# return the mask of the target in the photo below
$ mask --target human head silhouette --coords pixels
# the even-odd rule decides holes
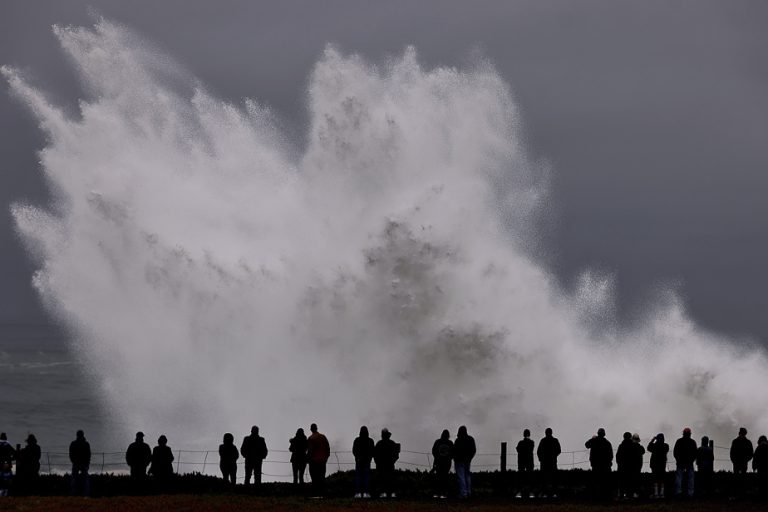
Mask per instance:
[[[548,427],[548,428],[545,429],[545,437],[552,437],[552,433],[553,433],[552,429]]]
[[[463,426],[460,426],[457,433],[457,437],[464,437],[468,435],[467,431],[467,427],[462,425]]]
[[[226,445],[233,444],[234,440],[234,438],[233,434],[229,433],[225,433],[223,437],[223,443]]]
[[[78,430],[76,433],[76,438],[79,439],[83,439],[85,438],[83,430]]]
[[[531,434],[529,429],[525,428],[527,429],[524,429],[523,434],[524,438],[529,438]]]
[[[368,438],[369,436],[369,432],[367,426],[361,426],[360,429],[359,436],[363,438]]]
[[[389,439],[391,438],[391,434],[389,430],[387,428],[383,428],[381,432],[381,435],[382,439]]]
[[[631,440],[632,436],[633,435],[629,432],[624,432],[623,437],[624,440]]]
[[[316,424],[314,423],[312,423],[310,427],[310,431],[314,433],[318,431],[318,428]]]
[[[604,428],[599,428],[597,432],[597,436],[603,438],[601,437],[605,437],[606,433]]]
[[[743,427],[742,426],[739,430],[739,434],[737,434],[741,437],[745,437],[747,434],[747,429]]]
[[[689,427],[685,427],[683,430],[682,434],[684,438],[690,438],[691,436],[691,430]]]
[[[142,442],[144,437],[144,433],[140,431],[138,432],[137,432],[135,436],[135,440],[138,442]]]
[[[449,440],[450,438],[450,434],[448,429],[444,429],[441,434],[441,439],[444,440]]]
[[[158,439],[158,444],[161,446],[165,446],[167,443],[167,439],[165,435],[160,435]]]
[[[257,426],[252,426],[251,429],[251,435],[258,436],[259,432],[259,427]]]
[[[305,435],[303,428],[298,428],[296,432],[296,436],[299,437],[304,437]]]

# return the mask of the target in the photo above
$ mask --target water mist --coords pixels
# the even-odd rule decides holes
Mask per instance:
[[[487,61],[462,69],[422,69],[412,48],[379,67],[328,47],[310,74],[307,101],[310,123],[306,146],[299,148],[282,134],[271,110],[249,99],[239,106],[219,100],[124,27],[102,20],[92,28],[55,28],[56,35],[77,68],[89,95],[73,118],[52,104],[14,69],[2,68],[12,90],[35,114],[48,140],[39,157],[54,200],[46,209],[18,203],[11,208],[20,233],[39,265],[33,283],[51,314],[71,329],[77,352],[94,375],[94,386],[122,430],[113,434],[119,447],[137,430],[167,434],[172,444],[214,449],[225,430],[240,436],[257,423],[272,448],[284,448],[295,429],[316,421],[337,450],[348,450],[359,426],[389,427],[405,449],[427,451],[442,429],[466,424],[484,450],[495,450],[501,440],[515,441],[526,426],[537,435],[550,425],[566,449],[577,449],[601,425],[617,440],[625,429],[640,433],[644,441],[660,430],[673,440],[686,424],[725,442],[741,424],[768,431],[768,365],[761,351],[744,351],[697,328],[674,297],[650,316],[644,327],[628,330],[614,326],[610,282],[586,273],[577,292],[563,293],[547,268],[523,249],[535,234],[535,218],[546,195],[521,144],[520,121],[508,87]],[[589,320],[597,315],[611,328],[595,331]]]

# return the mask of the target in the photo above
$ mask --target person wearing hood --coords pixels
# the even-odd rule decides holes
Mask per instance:
[[[669,446],[665,441],[664,433],[658,433],[649,443],[647,449],[651,453],[650,464],[653,482],[653,493],[652,497],[657,499],[664,498],[665,494],[665,483],[667,471],[667,459],[669,450]]]
[[[289,452],[291,453],[290,460],[292,466],[293,484],[304,484],[304,475],[307,464],[307,459],[308,441],[303,429],[304,428],[298,428],[294,437],[289,440]]]
[[[476,446],[474,438],[468,434],[466,426],[460,426],[457,433],[456,440],[454,444],[454,466],[457,476],[459,487],[459,494],[461,498],[468,498],[471,494],[471,462],[476,453]]]
[[[167,484],[173,474],[173,466],[174,456],[171,448],[167,444],[167,437],[161,434],[158,439],[158,445],[154,447],[152,453],[151,464],[148,473],[154,476],[157,481],[163,485]]]
[[[435,475],[435,492],[433,497],[438,498],[446,498],[449,492],[450,485],[449,478],[449,474],[453,458],[454,443],[450,439],[450,434],[448,430],[444,429],[441,434],[440,438],[435,441],[432,448],[433,464],[433,471]]]
[[[223,437],[223,443],[219,446],[220,464],[220,470],[225,481],[229,482],[232,486],[236,486],[237,464],[240,454],[234,443],[234,436],[230,433],[225,433]]]
[[[358,437],[354,440],[352,450],[355,461],[355,481],[356,491],[355,498],[370,498],[370,489],[371,465],[374,455],[374,441],[370,436],[367,426],[361,426]]]

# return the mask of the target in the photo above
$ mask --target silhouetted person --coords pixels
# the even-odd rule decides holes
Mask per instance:
[[[745,476],[747,472],[749,463],[752,459],[754,454],[754,450],[752,442],[747,437],[747,429],[743,427],[739,430],[738,436],[732,442],[730,450],[730,459],[733,465],[734,481],[733,493],[734,497],[743,497],[745,484]]]
[[[610,498],[610,491],[611,487],[610,482],[613,459],[613,449],[611,443],[606,438],[606,434],[604,428],[599,428],[596,435],[585,443],[585,447],[591,451],[589,457],[592,473],[592,493],[594,498],[599,499],[606,499]]]
[[[151,464],[149,470],[149,474],[153,475],[157,481],[162,484],[166,484],[173,474],[173,465],[174,457],[171,448],[167,444],[167,439],[165,435],[161,435],[158,439],[158,445],[154,447],[152,453]]]
[[[546,428],[545,433],[545,437],[540,440],[537,450],[537,455],[539,462],[542,481],[542,494],[548,497],[556,497],[557,459],[561,452],[561,447],[558,439],[553,437],[551,428]]]
[[[752,458],[753,471],[757,472],[758,496],[764,500],[768,497],[768,439],[765,435],[761,435],[758,439],[757,446],[755,450],[753,460]]]
[[[697,449],[696,462],[698,473],[697,477],[698,483],[697,487],[699,496],[703,496],[707,494],[711,494],[711,487],[713,482],[714,472],[714,454],[713,447],[710,446],[710,441],[708,436],[703,436],[701,440],[701,446]]]
[[[355,498],[370,498],[371,463],[374,457],[374,441],[370,436],[367,426],[361,426],[359,436],[354,440],[352,450],[355,461],[355,483],[356,491]]]
[[[69,457],[72,464],[71,485],[71,495],[77,495],[90,496],[90,487],[89,468],[91,460],[91,452],[90,445],[86,439],[82,430],[76,431],[76,439],[70,444],[69,451]]]
[[[695,440],[691,438],[691,429],[687,427],[683,430],[682,437],[677,440],[674,446],[673,453],[676,462],[675,497],[681,497],[683,490],[683,482],[685,476],[687,482],[686,491],[689,498],[693,497],[694,489],[694,464],[697,454],[697,446]]]
[[[237,461],[241,455],[234,443],[234,436],[230,433],[225,433],[223,437],[223,443],[219,446],[220,468],[224,480],[232,484],[233,486],[236,485],[237,466]]]
[[[148,444],[144,442],[144,436],[143,432],[136,432],[135,441],[130,444],[126,452],[125,458],[127,464],[130,468],[130,474],[133,479],[137,481],[143,481],[146,476],[147,469],[151,461],[152,454],[151,449]]]
[[[432,448],[433,464],[433,469],[435,476],[435,493],[432,497],[446,498],[449,493],[450,484],[449,479],[449,474],[453,458],[454,443],[450,439],[450,433],[446,428],[442,433],[440,438],[435,441]]]
[[[650,465],[653,482],[653,498],[664,498],[665,494],[665,483],[667,471],[667,461],[669,449],[669,445],[665,441],[664,433],[658,433],[650,442],[646,450],[651,453],[650,460]]]
[[[374,458],[376,465],[377,484],[379,489],[381,498],[388,497],[394,498],[395,494],[393,488],[395,469],[395,464],[399,457],[400,451],[400,445],[391,440],[391,434],[385,427],[381,432],[381,438],[376,444],[374,450]]]
[[[642,461],[645,450],[639,443],[639,434],[636,438],[630,433],[626,431],[623,435],[623,439],[616,451],[616,460],[619,477],[619,498],[639,498],[639,485],[640,473],[642,469]]]
[[[259,435],[259,426],[252,426],[250,435],[245,437],[242,442],[240,451],[245,460],[245,485],[250,484],[251,475],[253,475],[255,485],[260,484],[262,479],[262,469],[263,461],[268,457],[268,449],[264,438]]]
[[[303,429],[304,428],[298,428],[295,436],[289,440],[290,461],[292,466],[293,480],[294,484],[304,483],[304,474],[307,463],[307,459],[308,441]]]
[[[317,425],[313,423],[310,428],[311,434],[307,441],[308,448],[307,451],[309,465],[309,469],[313,490],[316,496],[322,496],[325,491],[325,483],[326,467],[327,461],[330,456],[330,447],[326,436],[319,432]]]
[[[27,481],[32,481],[39,476],[41,455],[41,449],[37,442],[36,438],[33,434],[29,434],[26,440],[26,445],[17,455],[17,470],[18,476]]]
[[[518,442],[516,449],[518,460],[518,476],[520,484],[520,490],[516,496],[526,498],[530,497],[531,478],[534,467],[534,449],[535,443],[530,437],[531,434],[529,429],[524,429],[523,434],[523,439]]]
[[[0,435],[0,496],[8,496],[13,475],[12,471],[13,467],[13,461],[15,460],[16,456],[15,450],[7,440],[7,436],[5,432],[1,432]]]
[[[454,466],[457,476],[459,487],[459,494],[461,498],[468,498],[471,494],[471,462],[476,453],[476,446],[474,438],[468,434],[466,426],[460,426],[457,433],[456,440],[454,443]]]

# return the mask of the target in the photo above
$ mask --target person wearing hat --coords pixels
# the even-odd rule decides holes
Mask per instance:
[[[685,427],[682,433],[682,437],[677,440],[674,446],[673,453],[676,463],[675,496],[682,497],[684,477],[685,479],[687,497],[692,498],[694,491],[694,464],[697,454],[697,446],[695,441],[691,436],[691,428]]]
[[[140,431],[135,434],[135,441],[131,443],[127,449],[125,457],[127,465],[130,467],[130,474],[132,479],[138,481],[143,480],[146,476],[146,472],[151,460],[152,455],[151,450],[148,444],[144,442],[144,433]]]
[[[669,449],[669,445],[665,441],[665,437],[663,433],[658,433],[650,442],[647,449],[651,454],[650,461],[650,465],[653,481],[653,498],[665,498],[665,482],[667,471],[667,461]]]
[[[743,427],[739,430],[738,436],[732,442],[730,450],[730,459],[733,465],[734,480],[733,497],[742,497],[744,492],[745,478],[748,468],[748,462],[753,459],[754,451],[753,444],[747,437],[747,429]]]
[[[399,457],[400,449],[400,445],[391,440],[391,432],[385,427],[381,432],[381,440],[376,443],[374,450],[374,460],[376,464],[376,474],[381,498],[389,497],[393,498],[396,496],[393,490],[393,484],[395,469],[395,464]]]

